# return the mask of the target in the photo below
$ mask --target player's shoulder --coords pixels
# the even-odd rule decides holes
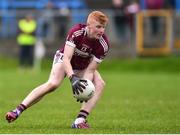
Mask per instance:
[[[75,25],[72,27],[79,29],[85,28],[87,25],[83,24],[79,24],[81,23]]]
[[[77,36],[83,34],[85,31],[86,25],[84,24],[78,24],[74,25],[70,30],[70,33],[72,33]]]

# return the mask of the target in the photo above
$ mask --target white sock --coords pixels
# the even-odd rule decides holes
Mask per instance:
[[[17,108],[12,111],[14,112],[19,116],[21,113]]]

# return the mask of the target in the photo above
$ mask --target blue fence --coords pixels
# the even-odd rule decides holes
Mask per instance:
[[[87,8],[87,6],[84,0],[0,0],[0,10],[1,16],[0,25],[0,37],[4,37],[2,38],[9,37],[13,37],[15,36],[17,32],[17,27],[16,29],[17,23],[17,17],[16,10],[23,9],[34,9],[39,10],[44,9],[49,1],[55,6],[52,8],[60,8],[67,7],[74,10],[77,9],[83,9]],[[79,14],[78,12],[74,12],[72,15],[72,18],[74,18],[74,22],[76,22],[78,18],[76,18]],[[9,11],[13,9],[13,13]]]
[[[86,4],[84,0],[0,0],[0,9],[6,9],[10,8],[15,9],[24,8],[28,8],[39,9],[44,8],[46,4],[50,1],[51,2],[55,5],[56,8],[59,8],[65,4],[68,5],[69,8],[73,9],[82,8],[86,8]]]

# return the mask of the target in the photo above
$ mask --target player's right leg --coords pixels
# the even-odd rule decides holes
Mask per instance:
[[[6,116],[6,120],[9,122],[11,122],[17,119],[22,112],[27,108],[28,108],[42,99],[42,97],[48,93],[49,93],[55,90],[62,82],[65,76],[65,71],[61,62],[54,62],[49,79],[47,82],[39,86],[32,90],[32,92],[23,100],[21,104],[17,106],[14,110],[7,112]]]

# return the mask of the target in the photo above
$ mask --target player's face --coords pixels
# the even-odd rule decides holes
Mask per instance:
[[[90,24],[88,26],[89,31],[88,36],[91,38],[98,39],[104,34],[106,25],[105,23],[104,25],[95,20],[92,20]]]

